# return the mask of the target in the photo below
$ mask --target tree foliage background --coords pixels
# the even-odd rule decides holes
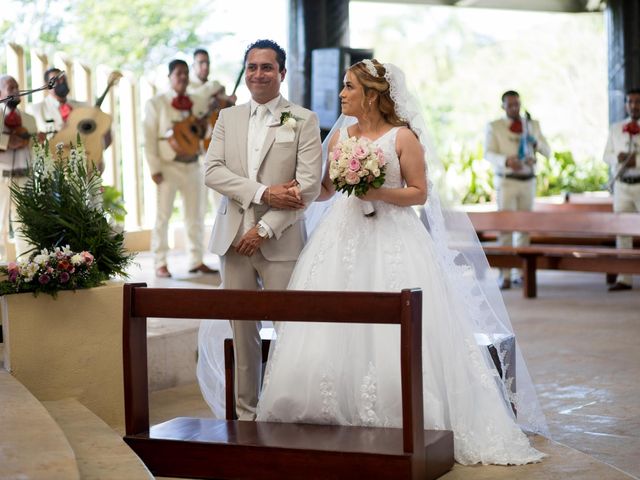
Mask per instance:
[[[0,34],[5,44],[9,40],[23,45],[38,48],[48,53],[54,49],[77,57],[90,64],[107,64],[116,68],[130,70],[139,74],[162,63],[179,51],[187,50],[213,39],[217,34],[208,34],[199,29],[209,13],[215,6],[216,0],[182,0],[178,3],[166,0],[6,0],[12,3],[11,11],[16,12],[9,17],[5,15],[0,26]]]

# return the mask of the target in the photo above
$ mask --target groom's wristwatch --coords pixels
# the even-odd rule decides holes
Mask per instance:
[[[269,235],[267,230],[262,224],[258,223],[257,226],[257,231],[258,235],[262,238],[269,238]]]

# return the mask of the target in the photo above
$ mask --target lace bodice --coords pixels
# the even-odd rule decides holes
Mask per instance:
[[[398,131],[402,127],[394,127],[376,140],[372,142],[382,149],[386,161],[385,180],[382,188],[400,188],[404,186],[404,181],[401,174],[399,159],[396,150],[396,140]],[[340,140],[344,140],[348,138],[348,131],[346,127],[340,130]]]

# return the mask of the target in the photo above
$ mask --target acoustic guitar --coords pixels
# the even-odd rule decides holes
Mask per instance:
[[[207,150],[211,139],[211,133],[219,115],[221,109],[234,105],[234,103],[226,99],[218,99],[215,95],[210,103],[207,111],[203,116],[199,118],[192,114],[186,118],[174,124],[167,136],[168,143],[179,156],[194,156],[200,154],[200,141],[203,141],[204,149]],[[244,65],[237,79],[235,86],[231,95],[234,96],[244,72]]]
[[[70,147],[76,145],[78,134],[85,149],[89,170],[101,164],[104,147],[103,137],[110,131],[112,120],[111,116],[103,112],[100,108],[109,90],[118,82],[122,75],[119,71],[113,71],[109,76],[107,85],[102,95],[97,99],[94,107],[78,107],[72,110],[63,129],[56,133],[50,141],[49,146],[52,154],[55,154],[56,146],[61,143],[64,145],[63,156],[67,158]]]

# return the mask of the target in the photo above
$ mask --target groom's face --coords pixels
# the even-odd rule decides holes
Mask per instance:
[[[245,77],[246,84],[254,100],[262,105],[274,98],[279,94],[281,82],[285,79],[286,69],[280,73],[275,51],[271,49],[256,49],[249,50],[246,62]]]

